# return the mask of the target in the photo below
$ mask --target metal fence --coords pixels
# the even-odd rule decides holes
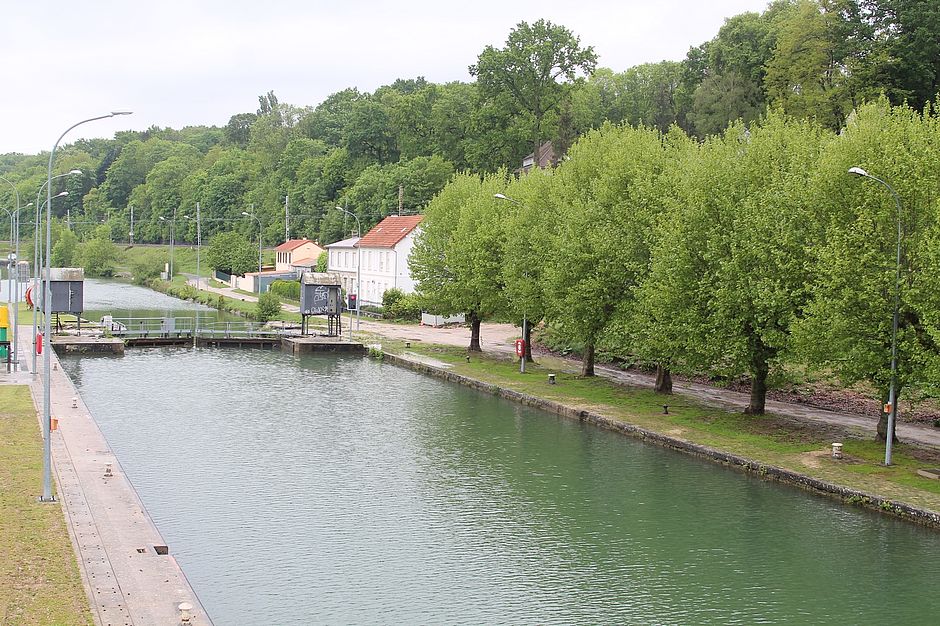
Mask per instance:
[[[196,330],[196,319],[192,317],[121,318],[105,316],[101,319],[101,327],[108,333],[116,337],[139,338],[175,338],[199,336],[205,338],[275,338],[286,334],[283,330],[268,328],[262,323],[249,321],[211,322],[201,323]]]

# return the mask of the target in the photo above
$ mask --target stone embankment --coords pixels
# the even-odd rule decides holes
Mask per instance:
[[[891,515],[932,528],[940,529],[940,513],[912,506],[908,504],[817,479],[804,474],[712,448],[636,426],[592,411],[523,393],[494,384],[481,381],[456,373],[430,363],[385,352],[383,357],[387,362],[514,401],[532,407],[630,436],[641,440],[705,459],[760,476],[766,479],[797,486],[828,497],[836,498],[848,504],[857,505]]]

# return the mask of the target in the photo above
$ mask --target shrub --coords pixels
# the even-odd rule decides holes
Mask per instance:
[[[384,318],[391,319],[416,322],[420,320],[422,308],[420,298],[415,294],[406,294],[402,293],[392,304],[384,306]]]
[[[164,252],[157,250],[149,250],[130,263],[130,267],[133,277],[134,283],[141,285],[149,284],[151,280],[159,277],[164,268],[164,264],[167,257]]]
[[[390,288],[384,292],[382,300],[382,305],[384,309],[393,308],[398,301],[406,295],[401,289],[395,288]]]
[[[279,280],[281,279],[272,282],[269,288],[269,291],[285,299],[298,300],[300,299],[301,285],[299,281]]]
[[[271,291],[267,291],[259,296],[257,304],[255,317],[260,322],[265,323],[277,317],[281,311],[281,304],[277,295]]]

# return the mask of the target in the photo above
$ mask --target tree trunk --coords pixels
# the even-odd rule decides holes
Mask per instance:
[[[532,357],[531,334],[531,322],[526,322],[524,325],[523,334],[523,338],[525,342],[525,358],[526,362],[530,363],[534,363],[534,359]]]
[[[593,343],[589,343],[585,347],[584,351],[581,375],[585,377],[593,377],[595,374],[594,368],[595,360],[595,347]]]
[[[888,398],[885,397],[876,430],[876,440],[882,442],[887,442],[887,435],[889,412],[884,411],[884,407],[888,402]],[[893,437],[893,443],[899,443],[896,432],[898,412],[895,413],[895,432],[892,433]],[[900,394],[900,388],[896,392],[898,397]],[[897,399],[894,401],[898,402]]]
[[[657,364],[656,375],[656,380],[654,390],[658,393],[671,394],[673,388],[670,370],[660,364]]]
[[[755,357],[752,369],[752,375],[749,404],[745,411],[746,414],[753,415],[763,415],[765,412],[765,406],[769,366],[765,358]]]
[[[467,314],[467,318],[470,322],[471,330],[471,335],[470,344],[467,351],[474,352],[482,352],[480,341],[481,318],[474,312],[472,312]]]

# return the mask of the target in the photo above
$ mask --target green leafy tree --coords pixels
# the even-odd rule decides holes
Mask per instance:
[[[518,110],[531,115],[533,123],[530,134],[533,151],[537,151],[543,140],[542,120],[548,112],[557,111],[581,73],[591,75],[598,59],[591,46],[581,48],[579,39],[563,26],[540,19],[532,25],[522,21],[511,31],[504,48],[500,49],[488,45],[479,56],[477,63],[469,67],[470,74],[478,78],[478,84],[485,97],[492,100],[507,95]]]
[[[465,313],[471,329],[470,351],[480,352],[480,322],[505,309],[501,273],[503,247],[500,241],[506,206],[493,196],[504,191],[506,173],[496,173],[482,179],[468,174],[457,175],[429,204],[408,262],[412,275],[418,283],[418,292],[435,312],[441,314]]]
[[[746,133],[741,124],[732,125],[722,136],[711,138],[679,164],[676,205],[660,222],[649,275],[640,287],[636,347],[639,353],[678,370],[732,378],[747,375],[752,383],[748,414],[764,413],[769,370],[792,346],[792,330],[809,296],[809,251],[819,239],[821,230],[813,197],[806,193],[824,141],[818,126],[808,122],[794,123],[775,115]]]
[[[839,374],[846,383],[864,382],[872,385],[883,400],[887,398],[890,379],[892,327],[895,297],[897,230],[900,219],[902,237],[897,345],[899,397],[916,397],[920,393],[937,394],[940,352],[940,329],[938,325],[938,226],[940,215],[936,192],[940,183],[940,123],[935,115],[921,115],[905,107],[890,108],[885,100],[859,108],[838,140],[830,143],[818,166],[812,193],[827,218],[825,233],[815,251],[813,295],[804,319],[797,330],[803,355]],[[888,183],[896,190],[902,203],[900,217],[893,197],[887,188],[870,179],[851,177],[847,169],[858,166]],[[877,430],[879,439],[887,438],[887,414],[881,414]]]
[[[114,274],[116,260],[118,256],[118,248],[111,240],[110,226],[104,225],[97,228],[94,237],[81,245],[79,255],[81,264],[87,274],[91,276],[110,277]]]
[[[258,247],[238,232],[228,231],[213,236],[206,252],[206,261],[210,267],[227,274],[243,275],[257,268],[258,258]]]
[[[57,238],[55,243],[52,248],[52,253],[50,257],[50,262],[52,267],[73,267],[78,258],[77,254],[79,245],[78,237],[71,231],[66,229],[62,229]]]
[[[722,132],[730,122],[741,120],[748,124],[761,114],[761,94],[757,84],[748,78],[732,71],[707,78],[696,88],[693,97],[693,103],[688,115],[688,119],[698,137],[702,138]]]
[[[256,320],[263,323],[267,322],[278,317],[281,311],[281,302],[277,295],[271,291],[267,291],[259,295],[256,306],[255,315]]]

